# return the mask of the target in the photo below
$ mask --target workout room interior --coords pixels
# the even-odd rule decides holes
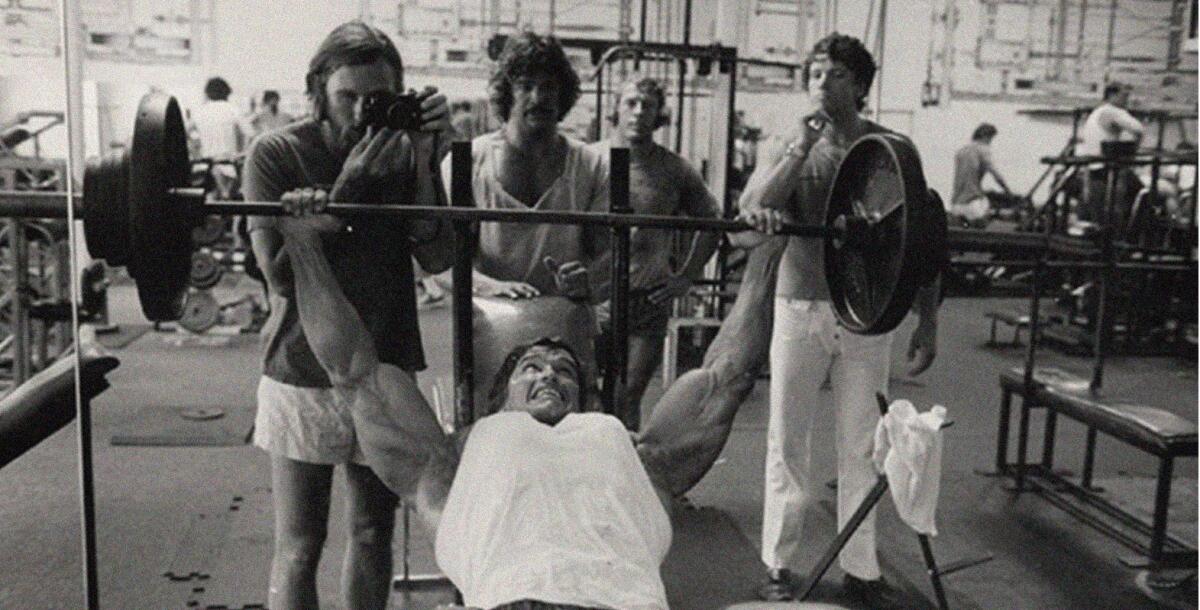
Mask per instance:
[[[0,0],[0,426],[0,609],[266,609],[276,531],[270,456],[253,442],[265,338],[274,324],[261,275],[247,266],[250,244],[230,214],[206,216],[190,229],[186,295],[178,320],[150,321],[139,289],[159,259],[131,241],[123,223],[92,221],[98,210],[128,213],[115,194],[147,172],[126,174],[140,108],[147,95],[177,100],[188,135],[189,183],[209,200],[237,199],[248,141],[312,114],[304,77],[321,41],[340,24],[359,19],[388,35],[401,55],[405,88],[435,87],[446,99],[453,139],[465,141],[505,127],[489,103],[488,82],[506,40],[526,31],[557,37],[580,79],[581,96],[556,129],[581,142],[609,139],[619,86],[630,73],[655,78],[664,88],[666,120],[652,138],[690,163],[730,222],[738,215],[739,195],[758,164],[774,163],[810,103],[804,69],[815,43],[835,32],[859,38],[877,66],[860,115],[908,138],[920,162],[881,154],[855,169],[868,188],[896,187],[881,174],[914,175],[944,200],[945,233],[912,210],[938,202],[905,203],[906,232],[859,261],[868,279],[903,293],[913,274],[896,277],[904,248],[925,249],[924,265],[940,265],[935,359],[928,371],[910,376],[909,341],[919,322],[910,312],[893,332],[886,401],[909,401],[919,413],[944,406],[947,425],[925,436],[920,493],[932,505],[936,536],[923,533],[896,508],[914,499],[881,469],[873,505],[879,566],[904,607],[978,609],[1197,608],[1197,0],[278,0]],[[672,501],[672,542],[659,571],[669,607],[681,610],[737,608],[868,608],[845,589],[839,561],[834,396],[826,380],[810,428],[812,486],[793,570],[793,601],[764,601],[763,516],[770,378],[764,346],[756,382],[738,409],[720,454],[699,483]],[[413,286],[426,365],[416,382],[444,426],[469,424],[455,343],[508,333],[504,325],[552,325],[532,299],[474,296],[474,323],[454,323],[471,289],[417,271]],[[696,282],[671,304],[661,359],[640,404],[647,410],[674,379],[697,366],[735,304],[749,255],[723,240]],[[395,520],[388,608],[453,607],[460,591],[440,572],[431,529],[401,502]],[[339,467],[333,477],[327,536],[316,577],[320,608],[347,608],[342,581],[347,484]],[[214,76],[224,80],[245,141],[237,151],[206,156],[194,120]],[[1143,132],[1135,146],[1082,151],[1089,115],[1118,88]],[[986,123],[993,175],[983,175],[975,200],[956,200],[955,162]],[[87,219],[65,220],[68,189]],[[671,247],[685,257],[691,233],[679,230]],[[617,382],[598,404],[623,397]],[[595,308],[577,304],[589,325]],[[54,204],[62,213],[33,217]]]

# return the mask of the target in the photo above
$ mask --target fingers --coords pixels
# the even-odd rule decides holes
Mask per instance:
[[[304,187],[284,193],[281,197],[281,204],[286,214],[298,217],[319,214],[325,209],[328,203],[328,194],[324,189],[308,187]]]
[[[746,223],[757,231],[768,234],[775,234],[781,231],[784,223],[784,215],[777,210],[766,208],[759,208],[761,209],[748,210],[742,212],[739,216],[739,220]]]
[[[444,95],[437,93],[437,89],[433,87],[427,87],[420,95],[424,97],[421,101],[422,117],[422,131],[441,131],[449,128],[449,108],[447,99]]]
[[[492,294],[492,296],[514,299],[534,298],[540,295],[540,291],[532,285],[520,282],[503,282]]]

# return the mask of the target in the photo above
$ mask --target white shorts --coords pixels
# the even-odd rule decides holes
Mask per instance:
[[[365,458],[357,440],[348,402],[337,399],[332,388],[318,388],[293,386],[262,376],[257,391],[257,410],[253,443],[272,454],[303,462],[322,464],[365,464]]]

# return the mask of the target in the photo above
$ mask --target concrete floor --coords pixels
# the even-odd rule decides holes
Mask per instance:
[[[259,350],[255,337],[193,336],[152,332],[113,352],[123,363],[109,378],[114,386],[93,403],[101,605],[106,608],[243,608],[264,603],[271,538],[268,463],[264,453],[240,442],[218,447],[138,447],[110,445],[111,437],[138,427],[133,419],[153,407],[220,406],[231,420],[252,414]],[[982,313],[1001,304],[995,301],[949,300],[943,308],[938,363],[917,381],[894,377],[891,393],[925,407],[943,403],[957,424],[947,431],[936,552],[941,563],[992,553],[994,561],[945,578],[953,608],[1158,608],[1134,587],[1135,573],[1117,560],[1129,553],[1032,494],[1013,496],[999,480],[975,474],[993,466],[999,370],[1022,362],[1024,350],[986,348],[987,326]],[[0,609],[56,609],[81,607],[76,428],[72,423],[0,472]],[[698,512],[684,520],[676,545],[710,545],[724,545],[710,559],[680,558],[678,548],[664,569],[676,608],[719,608],[733,601],[751,599],[757,580],[766,403],[762,382],[740,412],[724,455],[689,496],[694,505],[716,509],[715,513]],[[1117,388],[1195,421],[1197,394],[1196,363],[1171,359],[1112,358],[1106,370],[1106,387]],[[880,506],[880,552],[887,576],[914,596],[932,599],[916,540],[885,499]],[[1096,474],[1126,504],[1147,505],[1145,478],[1154,474],[1154,461],[1115,441],[1101,440]],[[437,308],[421,314],[430,369],[420,376],[423,387],[450,376],[448,308]],[[1172,509],[1175,532],[1196,543],[1196,463],[1179,463]],[[322,607],[338,608],[337,566],[343,539],[337,498],[321,580]],[[812,565],[834,533],[829,490],[805,526],[814,544],[805,561]],[[1060,420],[1059,464],[1073,469],[1082,455],[1083,428]],[[815,431],[818,479],[833,479],[832,425],[820,424]],[[141,323],[127,285],[109,289],[114,321],[126,327]],[[426,532],[414,531],[413,570],[426,571],[433,566]],[[1045,360],[1086,375],[1091,361],[1044,351]],[[437,601],[428,595],[406,602],[397,594],[393,607],[432,607]],[[894,348],[899,372],[911,322],[902,327]],[[838,603],[838,590],[830,584],[817,590],[820,599]],[[218,299],[227,302],[246,286],[221,286]],[[719,593],[697,594],[700,572]],[[194,572],[192,580],[172,580],[163,574]],[[834,568],[826,578],[831,584],[841,577]],[[723,518],[735,527],[719,531]]]

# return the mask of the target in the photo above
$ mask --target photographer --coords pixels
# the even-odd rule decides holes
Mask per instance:
[[[275,218],[255,217],[250,226],[254,252],[266,278],[272,300],[253,442],[270,453],[275,516],[275,546],[270,579],[270,608],[317,608],[316,572],[326,535],[334,465],[345,465],[349,538],[341,581],[346,608],[385,608],[392,578],[391,546],[397,500],[366,465],[347,406],[336,400],[329,378],[312,352],[299,319],[291,265]],[[263,135],[255,143],[245,163],[244,191],[248,200],[327,197],[331,201],[431,205],[446,204],[436,166],[446,149],[449,114],[445,98],[431,88],[408,98],[396,96],[405,90],[401,56],[383,31],[354,20],[335,28],[321,44],[309,65],[305,88],[313,106],[313,117]],[[437,273],[451,266],[454,242],[448,222],[375,218],[370,223],[350,223],[339,233],[323,236],[323,246],[339,286],[365,324],[380,359],[412,375],[425,367],[418,328],[412,261],[414,256],[426,271]],[[393,123],[383,120],[393,107],[410,120]]]

